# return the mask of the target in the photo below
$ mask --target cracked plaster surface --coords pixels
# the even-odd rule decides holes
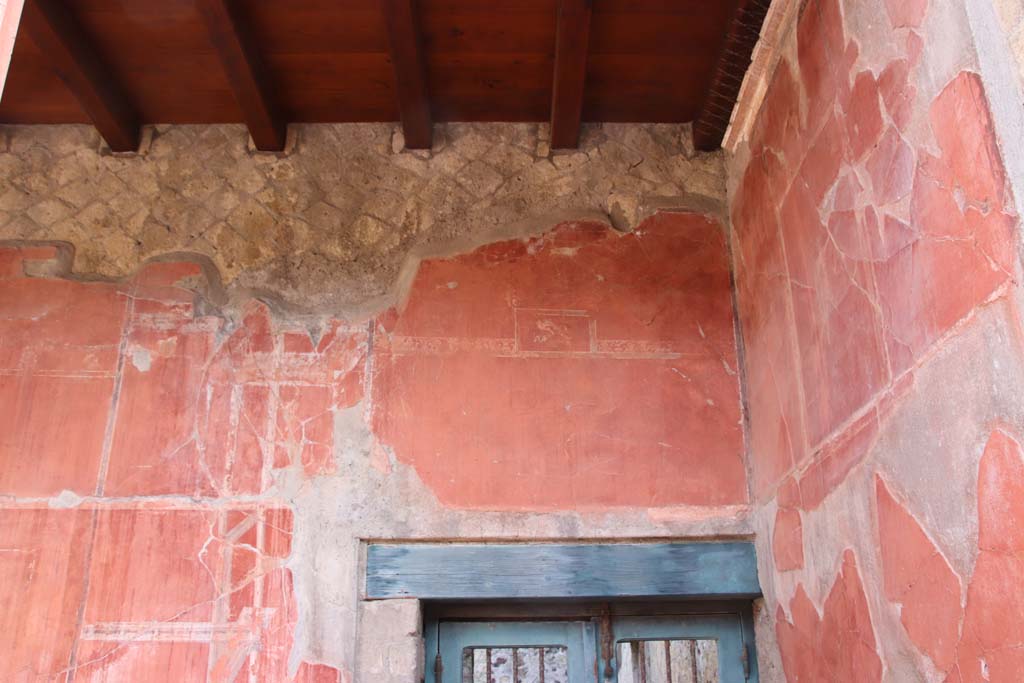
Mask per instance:
[[[750,460],[756,503],[752,514],[767,608],[773,610],[783,667],[790,680],[962,680],[950,674],[967,585],[975,584],[985,544],[979,545],[978,516],[1000,512],[979,495],[979,461],[996,424],[1019,433],[1021,365],[1019,222],[996,139],[990,100],[963,4],[936,0],[812,0],[796,20],[747,149],[735,157],[733,243],[749,405]],[[924,556],[936,549],[943,561],[912,561],[892,575],[891,549],[913,547],[916,538]],[[910,514],[894,516],[875,490],[880,477]],[[867,648],[835,648],[837,623]],[[988,675],[970,652],[962,681]],[[992,594],[1013,590],[994,581]],[[932,541],[922,542],[920,528],[928,529]]]
[[[452,509],[372,426],[372,347],[379,327],[322,316],[299,323],[272,315],[266,304],[251,302],[241,309],[212,303],[225,297],[209,266],[195,260],[152,261],[124,282],[88,282],[71,278],[71,249],[37,244],[0,250],[0,404],[17,425],[3,432],[6,457],[0,459],[0,545],[18,550],[18,561],[0,565],[1,578],[31,572],[36,557],[45,569],[0,615],[18,620],[27,635],[0,662],[0,678],[14,667],[43,676],[74,671],[78,678],[235,681],[245,671],[255,680],[349,682],[357,670],[363,543],[371,539],[476,540],[706,539],[751,536],[747,505],[582,506],[553,511]],[[653,226],[623,236],[597,226],[555,231],[565,242],[557,258],[570,258],[572,239],[600,237],[621,244],[644,239]],[[653,273],[629,261],[625,282]],[[705,218],[674,218],[698,227],[709,228]],[[695,337],[715,333],[705,320]]]

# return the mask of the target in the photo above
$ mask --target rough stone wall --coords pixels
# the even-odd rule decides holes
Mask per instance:
[[[415,630],[410,605],[396,606],[406,625],[392,632],[393,657],[358,635],[384,631],[390,608],[360,603],[362,539],[550,540],[750,537],[726,238],[717,220],[696,214],[661,213],[624,235],[597,223],[567,223],[538,237],[495,243],[463,255],[423,261],[404,304],[358,324],[326,315],[296,319],[276,317],[261,301],[227,305],[213,266],[205,260],[154,260],[121,282],[75,280],[67,247],[38,244],[0,248],[0,586],[0,622],[0,680],[157,681],[286,681],[317,682],[401,680]]]
[[[89,276],[124,277],[155,256],[190,251],[209,257],[229,284],[279,301],[298,312],[329,311],[350,317],[368,315],[395,300],[395,289],[404,265],[414,266],[415,259],[545,229],[562,220],[601,218],[625,230],[657,206],[693,205],[692,195],[724,200],[724,164],[720,155],[694,154],[687,125],[606,125],[585,127],[578,151],[551,153],[546,140],[547,126],[523,124],[451,124],[440,128],[432,152],[403,152],[401,134],[391,124],[293,125],[291,152],[281,156],[248,150],[246,129],[240,126],[160,126],[148,130],[141,155],[112,155],[102,150],[96,131],[86,126],[4,127],[0,158],[0,239],[63,240],[76,246],[75,272]]]
[[[1024,377],[1024,329],[1021,324],[1019,227],[962,3],[941,0],[808,0],[794,26],[745,151],[736,159],[732,211],[738,306],[744,348],[752,483],[762,579],[786,678],[791,681],[1012,681],[1023,671],[1024,555],[1022,494],[1024,417],[1019,396]]]
[[[423,625],[420,600],[384,600],[380,601],[366,601],[361,604],[359,643],[357,659],[357,680],[381,683],[415,683],[423,680],[424,668],[427,664],[424,650]]]

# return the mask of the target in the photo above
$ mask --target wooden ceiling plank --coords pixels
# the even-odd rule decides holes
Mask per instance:
[[[554,75],[551,114],[551,148],[574,148],[578,146],[582,114],[592,7],[592,0],[560,0],[558,5]]]
[[[65,83],[111,149],[118,152],[137,152],[140,136],[139,117],[127,94],[115,80],[88,38],[77,24],[64,3],[54,0],[28,0],[24,6],[21,24],[61,80]]]
[[[712,151],[719,148],[730,123],[733,110],[745,75],[750,65],[754,48],[760,36],[761,29],[770,4],[770,0],[739,0],[730,26],[720,51],[716,65],[699,114],[693,123],[693,139],[695,148],[702,151]]]
[[[429,93],[426,63],[414,0],[383,0],[382,4],[388,37],[390,55],[394,67],[400,114],[406,147],[412,149],[431,149],[433,123]]]
[[[287,122],[275,97],[263,62],[250,34],[240,22],[230,0],[199,0],[198,5],[212,43],[218,54],[233,92],[256,148],[262,151],[282,151],[286,144]]]

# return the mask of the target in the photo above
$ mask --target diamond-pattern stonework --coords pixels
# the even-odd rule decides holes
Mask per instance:
[[[97,132],[86,126],[4,127],[0,162],[0,239],[68,241],[76,247],[75,270],[88,275],[120,277],[133,273],[143,261],[172,252],[194,252],[211,258],[229,284],[281,297],[294,308],[359,314],[378,308],[391,292],[408,257],[447,251],[547,228],[564,219],[612,217],[618,227],[636,226],[647,207],[688,205],[693,194],[721,201],[725,193],[725,171],[720,154],[694,154],[688,125],[601,125],[585,129],[579,150],[552,153],[546,140],[547,127],[533,124],[452,124],[439,129],[432,152],[401,152],[402,136],[392,124],[293,125],[296,143],[288,155],[254,153],[248,149],[245,129],[240,126],[157,126],[139,155],[112,155],[102,150]]]

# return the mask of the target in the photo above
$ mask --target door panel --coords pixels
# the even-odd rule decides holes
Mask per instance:
[[[617,683],[719,683],[718,644],[713,640],[651,640],[622,642],[617,645],[616,654],[618,665]]]
[[[748,638],[741,617],[735,614],[708,614],[699,616],[622,617],[613,620],[612,627],[615,644],[617,683],[740,683],[757,681],[756,667],[751,666]]]
[[[462,683],[569,683],[569,659],[567,647],[548,647],[482,648],[464,648],[463,653]]]
[[[614,616],[610,618],[568,621],[432,621],[425,634],[428,657],[425,683],[598,683],[598,672],[602,673],[601,683],[757,683],[758,677],[753,657],[753,633],[749,615],[733,612],[708,612],[657,616]],[[610,624],[610,632],[601,631],[600,622]]]
[[[438,648],[442,663],[441,683],[595,683],[596,631],[592,622],[441,622],[437,628]],[[428,674],[428,680],[437,680]]]

